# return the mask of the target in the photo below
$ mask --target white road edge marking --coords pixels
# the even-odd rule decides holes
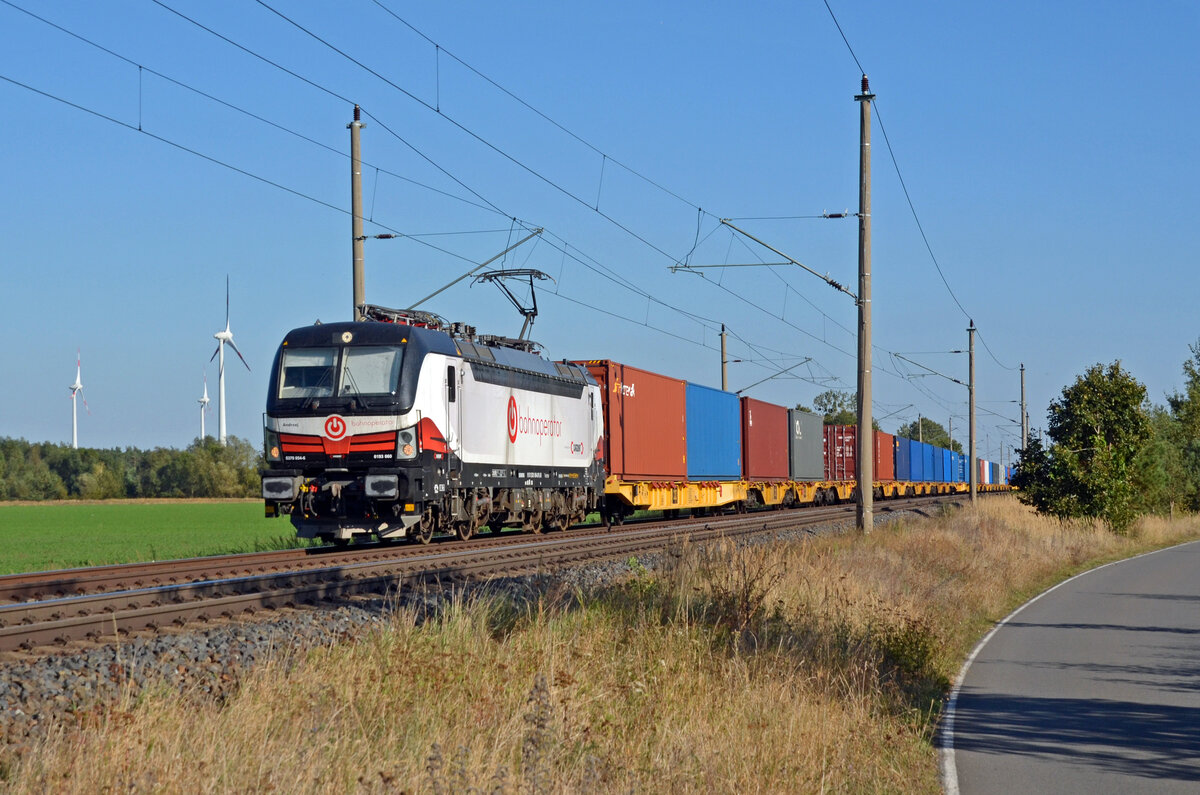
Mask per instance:
[[[994,634],[1032,604],[1061,587],[1077,579],[1108,567],[1200,542],[1196,541],[1189,541],[1105,564],[1080,573],[1057,584],[1039,594],[1017,608],[993,627],[977,644],[965,661],[956,678],[946,708],[939,733],[939,751],[941,758],[941,770],[944,791],[949,795],[960,795],[953,742],[956,704],[961,686],[972,663]]]

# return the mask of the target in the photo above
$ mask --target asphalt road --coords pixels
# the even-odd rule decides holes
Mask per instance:
[[[1044,593],[1015,613],[978,647],[943,723],[943,781],[948,792],[977,793],[1200,793],[1200,541],[1094,569]]]

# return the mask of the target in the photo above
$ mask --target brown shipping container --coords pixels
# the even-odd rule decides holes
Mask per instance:
[[[687,473],[686,412],[685,381],[664,376],[607,360],[581,362],[598,382],[603,397],[604,451],[608,474],[625,480],[684,481]]]
[[[874,462],[873,481],[895,481],[895,439],[894,435],[879,431],[874,431],[874,453],[873,458]]]
[[[854,480],[857,475],[856,461],[857,453],[857,426],[824,425],[825,479],[832,481]]]
[[[759,481],[786,481],[789,476],[789,455],[788,451],[789,433],[788,412],[786,408],[744,396],[741,403],[743,475],[746,480]]]

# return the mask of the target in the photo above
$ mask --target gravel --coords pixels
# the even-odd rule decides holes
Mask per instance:
[[[393,610],[415,607],[427,614],[436,614],[453,592],[449,586],[443,591],[424,590],[387,599],[359,599],[319,609],[279,611],[248,620],[222,622],[165,634],[137,636],[112,644],[77,647],[0,663],[0,753],[40,735],[55,721],[76,722],[149,686],[166,683],[182,692],[197,693],[221,700],[234,691],[242,677],[260,661],[349,641],[382,624]],[[585,564],[553,573],[458,586],[460,593],[486,588],[505,592],[518,599],[533,598],[556,586],[586,591],[621,581],[632,570],[628,560]],[[658,567],[662,555],[640,555],[635,565],[646,570]],[[819,531],[806,529],[765,536],[763,540],[803,537]],[[819,532],[841,532],[854,523],[847,521],[822,527]],[[876,522],[895,520],[897,514],[884,514]]]

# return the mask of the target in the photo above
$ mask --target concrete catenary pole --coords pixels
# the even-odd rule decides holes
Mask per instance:
[[[360,134],[362,126],[360,108],[355,104],[352,124],[347,125],[351,135],[351,158],[352,172],[351,176],[352,232],[352,260],[353,304],[352,319],[356,321],[364,320],[360,307],[365,303],[362,204]]]
[[[1025,367],[1022,362],[1020,367],[1021,381],[1021,445],[1024,450],[1028,445],[1028,427],[1026,405],[1025,376]]]
[[[871,103],[875,96],[869,92],[868,77],[864,74],[861,81],[861,94],[854,96],[860,105],[860,161],[859,232],[858,348],[857,483],[857,528],[865,534],[873,529],[874,436],[872,432],[871,329],[871,156],[870,143]]]
[[[721,339],[721,389],[728,392],[727,371],[727,362],[726,331],[724,323],[722,324],[720,337]]]
[[[970,470],[969,487],[970,501],[974,504],[977,499],[978,469],[976,454],[976,412],[974,347],[975,327],[972,319],[968,328],[969,336],[969,458]]]

